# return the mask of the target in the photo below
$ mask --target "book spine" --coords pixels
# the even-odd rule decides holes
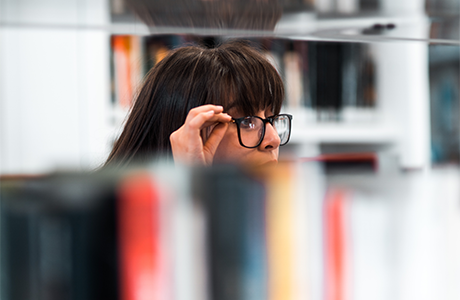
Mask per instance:
[[[302,59],[299,53],[295,51],[291,43],[292,49],[284,53],[285,77],[285,81],[287,101],[289,107],[294,108],[298,108],[301,103],[301,99],[303,98],[302,75],[302,69],[301,71],[302,63]]]
[[[159,218],[160,208],[158,191],[151,178],[148,174],[139,174],[126,179],[120,186],[118,210],[119,232],[120,266],[121,300],[146,300],[165,299],[162,294],[161,265],[160,225]]]
[[[345,206],[346,192],[342,190],[331,190],[327,193],[324,205],[324,229],[325,251],[325,295],[324,300],[345,300],[346,290],[345,250],[345,242],[346,244],[344,222],[345,214]]]
[[[293,282],[294,277],[293,258],[293,226],[292,228],[293,207],[291,189],[291,179],[292,171],[288,165],[279,165],[276,171],[268,178],[267,185],[267,236],[268,258],[269,271],[268,286],[268,299],[273,300],[279,300],[294,299]]]
[[[130,36],[123,36],[112,36],[112,42],[114,65],[114,83],[116,103],[120,105],[121,107],[126,108],[130,106],[133,93],[131,73],[131,60],[130,53],[131,45]]]
[[[264,186],[256,181],[249,191],[249,197],[245,203],[247,208],[243,213],[245,218],[246,230],[244,231],[245,245],[244,253],[243,284],[244,282],[242,299],[249,300],[263,300],[267,299],[267,285],[268,275],[266,229],[266,220],[265,209],[266,211],[265,199],[266,195]]]

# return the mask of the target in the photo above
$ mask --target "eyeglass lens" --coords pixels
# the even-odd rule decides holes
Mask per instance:
[[[264,123],[261,119],[254,117],[247,117],[240,122],[240,128],[241,142],[247,147],[254,147],[258,145],[263,137],[264,131]]]
[[[290,130],[290,119],[286,116],[279,116],[274,119],[273,123],[276,130],[280,138],[280,145],[283,145],[288,142]]]
[[[260,143],[264,136],[265,125],[263,121],[259,118],[255,117],[247,117],[241,121],[240,126],[240,130],[241,142],[247,147],[255,147]],[[278,134],[280,138],[280,146],[286,143],[289,137],[290,126],[289,125],[290,119],[286,116],[276,116],[273,121],[273,125]]]

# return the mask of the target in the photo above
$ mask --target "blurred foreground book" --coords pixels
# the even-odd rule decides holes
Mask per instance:
[[[325,173],[317,162],[283,163],[272,169],[254,170],[241,169],[234,166],[220,166],[209,169],[191,169],[160,165],[120,172],[102,172],[90,174],[64,174],[25,179],[1,179],[1,299],[113,299],[130,300],[153,299],[299,299],[330,300],[353,299],[460,299],[460,209],[460,173],[457,169],[434,170],[427,174],[406,173],[389,176],[375,173],[333,174]]]

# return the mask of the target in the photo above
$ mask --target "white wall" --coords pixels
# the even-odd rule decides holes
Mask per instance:
[[[102,162],[108,150],[107,140],[108,133],[109,77],[109,35],[104,27],[108,22],[108,5],[106,0],[89,1],[69,0],[64,1],[50,0],[0,0],[0,174],[48,172],[61,167],[76,169],[96,166]]]

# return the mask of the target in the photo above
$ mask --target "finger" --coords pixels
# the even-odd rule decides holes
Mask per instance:
[[[191,129],[196,130],[194,129],[198,129],[200,130],[204,128],[212,125],[217,122],[222,123],[227,123],[231,121],[231,117],[227,114],[220,113],[215,115],[214,111],[209,111],[207,112],[201,113],[189,121],[187,124]]]
[[[214,111],[215,113],[219,113],[223,112],[223,107],[219,105],[214,105],[208,104],[210,105],[204,105],[196,107],[190,110],[187,117],[193,118],[202,113],[210,111]]]
[[[213,157],[215,152],[216,152],[217,148],[220,143],[226,132],[228,127],[228,123],[219,123],[213,130],[209,136],[204,146],[203,150],[207,152]]]
[[[215,115],[205,122],[201,127],[201,129],[205,129],[204,128],[217,125],[219,123],[228,123],[232,121],[232,117],[226,114],[220,114],[216,115],[215,113]]]

